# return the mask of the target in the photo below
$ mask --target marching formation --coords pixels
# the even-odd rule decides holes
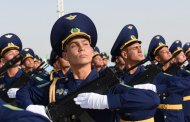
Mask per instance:
[[[22,49],[22,42],[18,35],[11,33],[4,34],[0,38],[0,122],[79,122],[190,122],[190,43],[182,44],[181,40],[177,40],[169,47],[162,35],[155,35],[150,42],[147,55],[143,55],[141,44],[145,42],[139,40],[137,28],[132,24],[125,25],[120,32],[112,47],[110,47],[111,59],[115,66],[108,67],[109,57],[107,53],[101,52],[96,45],[98,36],[95,24],[88,16],[81,13],[70,13],[59,18],[52,27],[50,38],[52,49],[48,62],[54,69],[49,72],[45,71],[48,64],[41,59],[31,48],[26,48]],[[187,66],[184,65],[188,62]]]

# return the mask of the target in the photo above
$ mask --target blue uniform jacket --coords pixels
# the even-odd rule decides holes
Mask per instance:
[[[5,88],[9,87],[9,85],[13,82],[17,80],[22,76],[23,72],[20,68],[14,77],[9,77],[6,71],[0,78],[0,92]]]
[[[189,110],[190,106],[190,100],[183,100],[183,107],[185,118],[185,122],[190,122],[190,108]],[[177,76],[182,77],[186,79],[190,82],[190,71],[183,69],[181,69],[177,71]],[[190,97],[190,90],[188,90],[184,92],[184,98],[189,97]]]
[[[23,110],[19,108],[17,108],[5,103],[4,101],[0,100],[0,122],[50,122],[47,118],[38,114],[33,113],[28,111]]]
[[[158,96],[159,94],[160,99],[160,103],[163,104],[182,104],[183,102],[183,95],[186,90],[190,88],[190,84],[189,83],[186,79],[174,76],[172,76],[168,74],[162,72],[155,76],[155,77],[152,83],[155,85],[156,85]],[[184,120],[184,115],[183,110],[171,110],[161,109],[163,110],[158,109],[155,116],[155,121],[158,122],[168,122],[170,121],[175,122],[179,122],[177,121],[183,122]],[[143,72],[142,68],[139,68],[135,74],[132,75],[134,76],[138,76]],[[124,82],[129,82],[127,81],[125,80],[127,79],[126,77]],[[130,78],[128,78],[128,79],[132,79]],[[140,69],[142,70],[139,70]]]

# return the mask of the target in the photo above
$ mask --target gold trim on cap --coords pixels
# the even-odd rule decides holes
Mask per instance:
[[[189,53],[190,52],[190,48],[188,48],[188,49],[185,53],[186,56],[188,52]]]
[[[4,48],[2,49],[1,54],[2,55],[4,51],[10,48],[14,48],[19,49],[21,48],[18,46],[17,46],[11,42],[12,43],[8,43],[8,45]]]
[[[100,53],[96,51],[95,50],[93,57],[97,56],[95,55],[100,55]]]
[[[33,56],[31,54],[27,53],[25,57],[24,57],[22,61],[23,61],[27,58],[33,58]]]
[[[102,59],[107,59],[107,57],[105,56],[103,56]]]
[[[83,32],[74,32],[76,33],[72,33],[68,36],[62,41],[62,51],[64,46],[64,45],[66,41],[73,37],[77,36],[81,36],[79,35],[87,37],[89,40],[91,44],[91,36]]]
[[[162,44],[157,47],[156,48],[153,53],[155,56],[156,51],[162,47],[167,47],[167,45],[166,45],[162,43]]]
[[[178,49],[176,50],[171,54],[173,55],[179,51],[182,51],[183,49],[179,47],[180,48],[176,48]]]
[[[121,50],[127,45],[130,43],[134,42],[138,42],[138,39],[134,39],[130,40],[123,44],[120,48]]]

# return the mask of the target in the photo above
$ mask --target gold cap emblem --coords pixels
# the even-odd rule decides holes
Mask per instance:
[[[156,36],[156,39],[160,39],[160,36]]]
[[[130,29],[130,30],[134,27],[130,25],[129,27],[128,25],[128,29]]]
[[[14,35],[9,34],[4,36],[7,38],[10,38]]]
[[[25,51],[29,51],[29,49],[27,48],[25,49],[23,50]]]
[[[76,15],[69,15],[69,16],[65,18],[68,20],[73,20],[78,16]]]

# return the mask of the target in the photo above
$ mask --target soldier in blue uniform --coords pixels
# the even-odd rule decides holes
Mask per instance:
[[[113,56],[112,54],[111,62],[114,62],[115,64],[115,66],[113,67],[120,69],[118,70],[123,70],[125,67],[125,63],[122,57],[120,56]]]
[[[170,47],[170,49],[169,49],[172,54],[172,55],[176,55],[174,54],[180,52],[175,58],[175,63],[179,66],[179,70],[178,68],[176,69],[173,70],[177,70],[175,75],[181,77],[183,77],[189,80],[190,83],[190,73],[187,69],[186,71],[184,64],[186,60],[186,57],[184,53],[182,48],[182,44],[180,40],[175,40],[177,41],[174,41]],[[183,101],[183,108],[185,117],[185,121],[188,122],[190,121],[190,109],[189,111],[190,105],[190,90],[188,90],[184,92]]]
[[[34,70],[34,55],[35,57],[34,51],[30,48],[26,48],[22,50],[23,57],[22,62],[23,67],[24,67],[23,71],[26,73],[30,72]]]
[[[58,55],[52,50],[50,54],[50,57],[48,63],[52,66],[54,71],[59,71],[61,69],[60,66],[59,62],[58,61]]]
[[[142,66],[136,67],[135,69],[131,70],[128,72],[124,71],[126,70],[144,59],[141,48],[141,41],[138,40],[138,34],[137,30],[135,26],[131,24],[130,24],[128,25],[127,25],[122,29],[113,46],[111,50],[111,55],[117,57],[121,56],[120,57],[125,61],[125,67],[123,71],[122,78],[126,84],[127,83],[132,79],[139,76],[143,71],[144,73],[144,67]],[[124,120],[132,121],[133,120],[137,121],[141,120],[148,121],[154,121],[154,119],[153,119],[156,109],[157,108],[150,108],[152,109],[147,109],[142,111],[138,111],[138,112],[135,111],[131,113],[123,113],[119,115],[121,115],[121,119]],[[151,89],[154,91],[156,91],[155,86],[152,84],[144,84],[140,86],[134,86],[134,87],[142,89]],[[154,95],[157,96],[157,94]]]
[[[109,62],[109,57],[107,53],[105,52],[101,52],[101,54],[103,61],[103,67],[106,68]]]
[[[103,60],[101,56],[99,48],[97,47],[98,46],[94,47],[94,55],[92,59],[92,68],[94,68],[98,71],[96,72],[102,72],[104,70],[103,65]]]
[[[65,78],[51,84],[56,89],[50,90],[49,97],[49,102],[53,102],[58,101],[70,92],[87,83],[91,81],[99,76],[98,72],[94,69],[91,69],[91,63],[93,55],[93,48],[96,44],[97,38],[97,34],[95,26],[91,20],[86,15],[79,13],[72,13],[64,16],[57,20],[57,22],[55,23],[51,32],[51,44],[54,50],[58,55],[66,58],[70,62],[71,66],[71,71]],[[156,108],[159,102],[158,96],[154,92],[146,90],[138,89],[131,88],[121,84],[120,83],[117,87],[120,92],[121,93],[115,94],[102,95],[94,93],[84,93],[80,94],[74,99],[76,104],[80,105],[83,108],[89,108],[87,111],[95,121],[100,122],[106,121],[107,122],[111,122],[115,121],[115,113],[110,110],[118,110],[122,113],[126,110],[129,114],[130,118],[127,120],[136,120],[153,119],[149,116],[144,117],[143,115],[137,118],[130,116],[130,113],[136,111],[145,111],[151,109]],[[36,88],[33,87],[26,93],[20,91],[20,95],[29,94],[21,97],[20,103],[27,108],[36,108],[36,105],[33,105],[34,101],[35,103],[46,100],[46,99],[39,97],[39,95],[44,93],[38,92]],[[103,110],[92,110],[90,109],[105,109]],[[48,92],[44,90],[45,94]]]
[[[56,91],[56,100],[58,100],[66,94],[74,90],[84,84],[98,77],[98,73],[94,70],[91,70],[90,66],[93,54],[92,46],[93,48],[96,43],[96,30],[94,25],[90,19],[86,16],[82,14],[78,13],[74,13],[63,16],[54,24],[51,35],[51,43],[53,48],[57,53],[59,55],[64,56],[70,61],[72,73],[67,77],[69,78],[64,80],[68,81],[64,84],[59,80],[56,85],[57,90]],[[102,111],[96,110],[90,110],[88,111],[95,121],[101,122],[102,121],[114,121],[114,116],[112,112],[106,109],[116,110],[119,109],[118,113],[119,112],[123,113],[124,111],[128,111],[130,114],[138,109],[138,111],[144,110],[145,111],[148,109],[156,108],[159,102],[158,96],[154,92],[146,90],[129,88],[124,85],[119,84],[116,89],[122,92],[114,94],[102,95],[94,93],[84,93],[80,94],[74,99],[76,104],[80,105],[82,108],[95,109],[103,109]],[[135,118],[131,115],[127,120],[138,120],[153,119],[150,116]],[[87,23],[79,23],[82,18]],[[62,30],[62,28],[66,28],[69,30]],[[137,100],[136,97],[140,98]],[[138,102],[138,106],[136,103]],[[146,96],[146,101],[145,99]]]
[[[34,62],[35,64],[34,68],[36,68],[42,63],[42,59],[36,54],[35,53]]]
[[[189,89],[189,81],[183,78],[182,78],[164,73],[159,73],[155,78],[153,82],[157,87],[157,91],[160,97],[160,103],[161,103],[158,108],[157,112],[155,116],[155,120],[159,122],[171,122],[169,121],[176,122],[181,122],[185,121],[184,118],[184,114],[182,105],[183,101],[183,95],[185,91]],[[157,35],[152,38],[152,39],[149,46],[148,56],[151,60],[155,60],[159,63],[164,64],[166,64],[162,67],[163,72],[167,71],[167,69],[171,66],[171,62],[165,63],[167,61],[172,57],[172,55],[168,48],[168,47],[165,42],[165,40],[161,35]]]
[[[24,110],[10,105],[6,103],[0,99],[0,121],[3,122],[50,122],[50,120],[45,117],[38,114],[37,114],[27,111]]]
[[[190,52],[189,54],[190,50],[190,43],[189,42],[185,44],[184,43],[183,50],[187,58],[189,58],[190,56]],[[186,69],[190,71],[190,59],[186,60],[188,61],[188,66],[187,64]]]
[[[0,37],[0,55],[2,63],[4,64],[15,57],[16,56],[17,56],[22,49],[22,43],[19,37],[16,35],[12,33],[8,33],[3,35]],[[1,93],[4,92],[9,88],[8,92],[7,91],[8,96],[10,99],[15,98],[16,93],[19,88],[10,88],[9,87],[12,83],[17,81],[23,74],[22,70],[20,69],[19,68],[20,62],[17,62],[14,66],[10,68],[3,74],[1,74],[0,81],[0,91]]]
[[[50,81],[53,81],[54,78],[61,78],[65,77],[66,74],[70,72],[70,65],[68,61],[61,57],[59,57],[52,49],[50,56],[49,64],[54,68],[52,69],[54,70],[50,71]]]

